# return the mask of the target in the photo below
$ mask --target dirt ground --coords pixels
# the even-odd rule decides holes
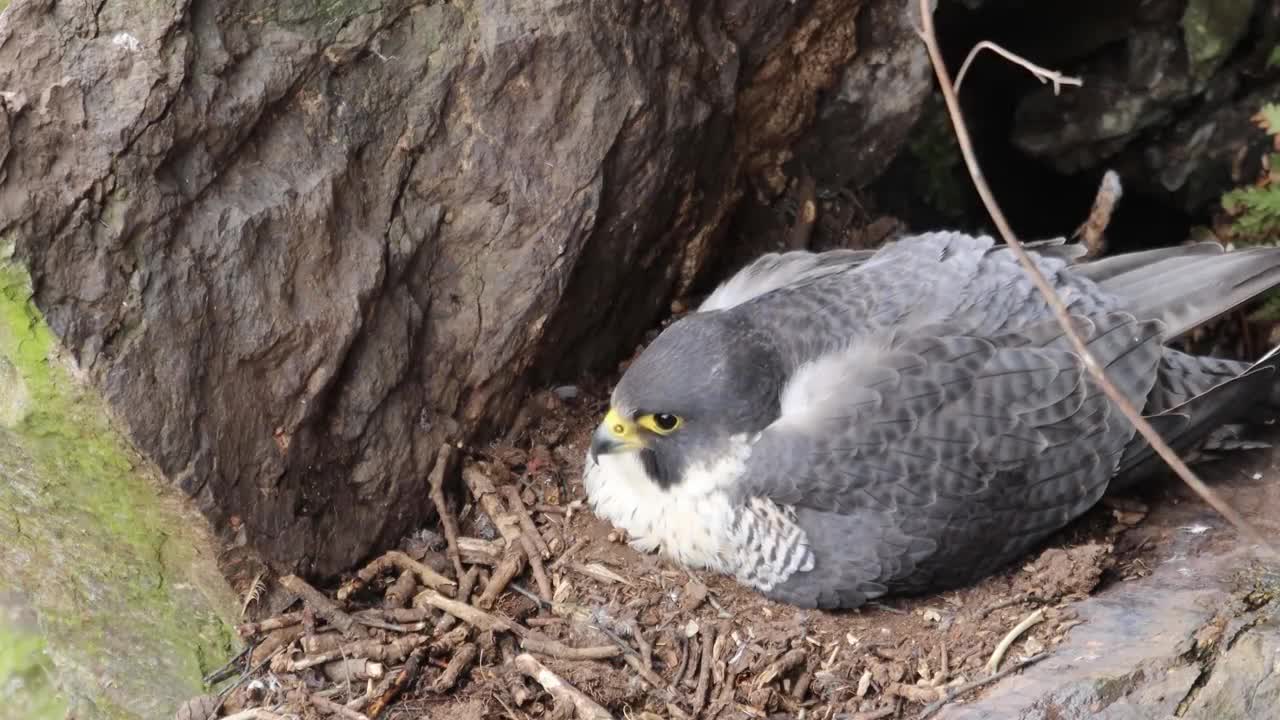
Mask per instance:
[[[975,586],[938,595],[895,599],[847,612],[810,611],[773,603],[717,574],[682,570],[667,561],[633,551],[617,531],[586,509],[580,476],[591,429],[605,410],[609,378],[599,384],[558,388],[535,393],[503,442],[457,452],[470,492],[461,486],[452,492],[461,548],[459,576],[442,535],[427,531],[405,539],[395,560],[382,560],[339,588],[300,589],[240,578],[249,619],[269,622],[240,628],[250,648],[224,675],[240,678],[229,690],[193,701],[178,717],[324,717],[414,719],[617,717],[621,718],[916,718],[945,702],[965,702],[983,690],[968,684],[990,675],[984,668],[1006,635],[1029,618],[1035,621],[1006,646],[999,668],[1015,670],[1063,641],[1077,621],[1073,603],[1106,586],[1144,576],[1177,545],[1172,536],[1212,534],[1215,542],[1233,542],[1234,534],[1176,479],[1151,483],[1137,496],[1109,498],[1025,559]],[[1206,468],[1243,483],[1235,502],[1280,508],[1268,452],[1253,450]],[[455,585],[425,587],[435,572],[474,591],[457,620],[441,611],[451,596],[466,601]],[[546,570],[543,582],[525,565],[533,555]]]

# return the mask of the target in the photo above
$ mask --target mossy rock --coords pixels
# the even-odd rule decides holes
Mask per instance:
[[[216,568],[216,549],[205,521],[138,455],[113,425],[101,398],[79,378],[31,302],[28,275],[13,262],[0,261],[0,490],[0,597],[7,598],[11,611],[0,613],[0,689],[5,691],[0,717],[61,717],[65,709],[77,718],[158,718],[170,716],[183,700],[203,691],[202,676],[223,663],[236,646],[231,624],[235,598]]]

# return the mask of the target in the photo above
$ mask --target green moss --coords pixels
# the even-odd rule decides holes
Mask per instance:
[[[1193,76],[1200,80],[1205,80],[1217,69],[1245,34],[1254,9],[1254,0],[1189,0],[1181,20],[1184,38]]]
[[[17,622],[6,613],[0,613],[0,696],[6,699],[4,706],[0,706],[0,718],[25,718],[31,720],[60,720],[66,716],[67,704],[53,683],[51,662],[45,651],[45,642],[38,632]]]
[[[33,597],[60,685],[81,717],[158,717],[172,713],[178,702],[202,691],[201,677],[234,649],[227,622],[235,600],[214,566],[212,546],[197,517],[130,447],[112,425],[103,401],[78,381],[32,302],[26,273],[14,264],[0,262],[0,360],[10,382],[0,388],[0,415],[0,467],[5,478],[0,491],[0,529],[0,588],[21,589]]]

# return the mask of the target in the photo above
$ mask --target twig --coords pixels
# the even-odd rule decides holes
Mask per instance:
[[[466,641],[470,634],[470,627],[466,625],[462,625],[437,638],[428,645],[428,655],[435,657],[453,652],[456,648]]]
[[[484,590],[475,603],[480,608],[491,609],[513,579],[521,574],[525,568],[528,555],[517,539],[509,545],[505,555],[495,570]]]
[[[446,597],[431,589],[427,589],[417,595],[414,600],[414,604],[420,606],[425,603],[452,615],[483,632],[490,631],[510,631],[522,636],[527,635],[529,631],[510,620],[491,614],[467,604]]]
[[[479,572],[478,568],[472,567],[462,576],[458,587],[457,600],[463,603],[468,603],[478,580]],[[437,635],[444,633],[451,629],[458,620],[456,616],[446,613],[440,619],[434,628]]]
[[[1079,87],[1083,86],[1083,79],[1076,77],[1063,75],[1059,72],[1044,68],[990,41],[981,41],[972,48],[956,77],[954,84],[955,91],[958,95],[964,78],[972,62],[980,51],[984,49],[990,50],[1002,56],[1006,59],[1026,69],[1031,73],[1043,84],[1047,82],[1052,83],[1054,95],[1058,95],[1063,85]]]
[[[501,509],[503,504],[496,489],[490,479],[479,469],[473,466],[463,467],[462,474],[464,481],[482,509],[489,517],[507,542],[508,546],[518,544],[518,537],[519,531],[516,524],[503,521],[508,514]]]
[[[274,631],[268,635],[261,643],[254,647],[249,660],[251,665],[258,665],[269,659],[272,655],[304,636],[304,630],[302,626],[297,625]]]
[[[900,682],[890,684],[885,690],[885,695],[899,697],[914,703],[927,703],[934,702],[945,696],[945,691],[939,687],[914,685]]]
[[[347,720],[372,720],[369,716],[346,707],[345,705],[335,702],[316,693],[310,695],[310,702],[318,709],[330,715],[336,715]]]
[[[575,542],[555,559],[548,567],[552,572],[556,570],[584,547],[589,544],[588,538],[581,538]]]
[[[521,546],[526,556],[535,581],[544,600],[550,601],[552,597],[552,589],[542,558],[537,549],[536,544],[527,532],[522,532],[519,537],[521,542]]]
[[[415,649],[428,641],[427,636],[414,634],[404,636],[388,643],[370,640],[340,646],[334,649],[297,659],[282,657],[271,663],[273,671],[290,673],[321,665],[350,656],[369,659],[388,664],[401,661]]]
[[[532,519],[517,488],[509,485],[502,488],[502,492],[512,513],[514,513],[523,532],[534,544],[543,559],[551,558],[551,552]]]
[[[453,447],[447,443],[442,445],[429,476],[429,498],[436,508],[446,540],[446,553],[454,567],[456,577],[462,578],[465,572],[462,562],[458,541],[459,535],[457,521],[448,505],[443,488],[445,478],[453,458]]]
[[[646,669],[652,669],[652,644],[644,637],[643,630],[636,622],[629,623],[632,638],[634,638],[640,651],[640,658]]]
[[[522,653],[515,658],[516,667],[524,674],[537,682],[558,701],[569,703],[574,707],[578,717],[584,720],[613,720],[612,716],[605,708],[565,681],[543,665],[529,653]]]
[[[673,703],[677,698],[672,688],[668,686],[664,679],[650,668],[644,664],[642,658],[628,647],[624,647],[622,656],[625,663],[629,666],[647,683],[663,695],[664,699]]]
[[[385,664],[363,658],[347,658],[324,664],[322,670],[329,679],[335,682],[344,681],[349,688],[351,679],[361,680],[378,679],[385,675]]]
[[[919,5],[923,23],[922,38],[926,45],[950,114],[957,141],[977,191],[1009,248],[1024,268],[1043,297],[1086,368],[1110,399],[1158,454],[1197,494],[1235,526],[1243,534],[1273,557],[1280,556],[1263,535],[1238,513],[1222,500],[1193,473],[1107,377],[1102,368],[1077,333],[1065,305],[1024,250],[994,198],[979,166],[957,97],[937,42],[929,0],[920,0]]]
[[[422,622],[429,619],[431,614],[430,609],[408,607],[410,608],[372,608],[358,611],[352,614],[358,619],[380,619],[389,622],[408,624]]]
[[[990,674],[997,671],[1002,660],[1009,648],[1024,632],[1044,619],[1044,609],[1037,609],[1006,634],[997,646],[985,666],[985,671]]]
[[[623,650],[615,645],[579,648],[571,647],[552,639],[535,636],[522,638],[521,645],[527,651],[560,659],[577,661],[586,660],[599,660],[615,658],[623,654]]]
[[[237,631],[240,636],[244,638],[299,624],[302,620],[302,611],[282,614],[259,622],[244,623],[238,626]]]
[[[893,715],[897,712],[896,704],[880,708],[873,711],[856,713],[848,717],[848,720],[881,720],[889,717]]]
[[[337,593],[337,600],[345,601],[381,574],[393,569],[413,572],[423,585],[441,592],[448,591],[457,584],[428,566],[397,550],[392,550],[371,562],[357,573],[356,577],[340,588]]]
[[[238,678],[233,684],[222,690],[219,694],[218,700],[214,707],[210,713],[208,718],[213,718],[217,717],[230,694],[270,663],[278,656],[284,652],[285,647],[280,647],[269,656],[263,659]]]
[[[452,689],[457,683],[460,677],[471,665],[478,655],[478,647],[472,643],[467,643],[459,648],[432,687],[434,693],[445,693]]]
[[[780,676],[800,665],[807,659],[808,653],[802,648],[797,648],[789,651],[766,667],[757,677],[753,686],[758,689],[768,684]]]
[[[384,596],[384,607],[391,608],[403,608],[411,599],[416,589],[417,584],[414,572],[406,569],[402,571],[397,580],[388,587]]]
[[[1085,260],[1099,257],[1105,250],[1105,231],[1110,222],[1116,206],[1122,195],[1122,187],[1117,172],[1108,170],[1102,179],[1091,210],[1087,218],[1076,230],[1074,234],[1080,237],[1086,248]]]
[[[699,714],[706,704],[710,687],[713,658],[713,648],[716,638],[715,627],[705,627],[702,631],[702,635],[698,682],[692,700],[692,708],[695,716]]]
[[[945,697],[929,705],[917,716],[916,720],[926,720],[936,713],[949,703],[969,692],[1017,672],[1048,657],[1049,652],[1044,652],[1026,659],[994,674],[968,682],[950,690]]]
[[[286,716],[269,711],[264,708],[253,708],[246,709],[224,717],[220,720],[286,720]]]
[[[484,540],[479,538],[461,537],[458,540],[458,547],[464,563],[470,565],[480,565],[494,566],[500,561],[506,545],[500,540]]]
[[[357,621],[365,626],[399,633],[412,633],[421,632],[427,628],[427,622],[421,621],[409,624],[398,624],[388,623],[380,620],[364,617],[358,617]]]
[[[316,590],[298,576],[290,574],[279,579],[280,584],[288,590],[301,598],[306,606],[339,630],[346,636],[362,638],[367,637],[365,629],[327,597]]]

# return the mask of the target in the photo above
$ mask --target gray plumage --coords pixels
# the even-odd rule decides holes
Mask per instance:
[[[1109,488],[1158,472],[1161,462],[1094,382],[1011,252],[985,237],[935,232],[898,241],[875,252],[768,254],[726,282],[694,313],[671,325],[634,361],[613,392],[613,419],[598,429],[584,480],[595,511],[627,530],[641,549],[659,549],[682,563],[724,571],[775,599],[803,606],[854,607],[884,594],[932,591],[971,582],[1010,562],[1091,508]],[[1280,284],[1280,249],[1228,252],[1206,244],[1136,253],[1080,264],[1071,246],[1050,242],[1036,247],[1036,263],[1063,298],[1089,348],[1122,392],[1180,452],[1233,441],[1216,431],[1273,405],[1277,354],[1250,364],[1183,354],[1166,346],[1176,336]]]

